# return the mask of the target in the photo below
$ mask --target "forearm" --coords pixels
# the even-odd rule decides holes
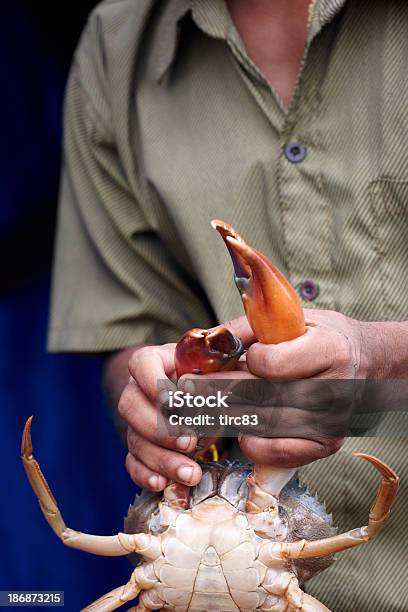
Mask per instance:
[[[361,355],[361,370],[367,378],[378,379],[408,378],[408,321],[389,321],[385,322],[360,322],[362,348]]]

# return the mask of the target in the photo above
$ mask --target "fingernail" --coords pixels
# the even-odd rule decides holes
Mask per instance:
[[[181,450],[187,450],[191,442],[191,437],[189,436],[181,436],[177,438],[176,443],[177,448],[179,448]]]
[[[184,393],[189,393],[193,395],[195,395],[196,391],[196,386],[194,382],[190,379],[185,379],[187,380],[183,380],[183,389]]]
[[[156,489],[157,488],[158,488],[159,483],[159,479],[157,475],[153,475],[148,478],[148,482],[149,486]]]
[[[182,466],[177,469],[177,477],[181,480],[185,482],[190,482],[192,478],[193,472],[193,467],[189,466]]]
[[[169,395],[168,391],[164,390],[163,390],[159,392],[158,396],[159,404],[161,405],[165,405],[169,403]]]
[[[167,484],[167,480],[162,476],[158,475],[153,475],[148,478],[148,484],[153,488],[157,490],[163,490]]]

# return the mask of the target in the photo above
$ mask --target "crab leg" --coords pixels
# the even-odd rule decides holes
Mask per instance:
[[[153,609],[155,609],[159,612],[163,609],[161,608],[147,608],[143,603],[139,601],[139,603],[135,606],[129,609],[127,612],[149,612]]]
[[[353,455],[367,460],[382,474],[383,478],[378,491],[376,499],[370,511],[368,525],[348,531],[333,537],[312,541],[301,540],[293,543],[267,543],[261,549],[259,558],[267,564],[274,564],[278,559],[311,558],[331,555],[367,542],[379,532],[387,521],[398,488],[399,478],[390,467],[380,460],[370,455],[359,453]]]
[[[303,593],[302,596],[302,605],[301,612],[330,612],[330,610],[320,602],[309,594]]]
[[[107,556],[117,556],[126,555],[132,552],[136,552],[148,559],[157,559],[161,553],[160,541],[157,537],[143,533],[129,535],[121,533],[113,536],[102,536],[83,533],[73,530],[66,526],[55,499],[38,463],[34,458],[31,437],[31,428],[32,416],[27,420],[24,430],[21,449],[23,465],[32,488],[37,496],[43,514],[53,530],[66,546],[95,554]]]
[[[151,600],[153,598],[149,596],[148,591],[154,588],[158,582],[152,563],[138,565],[132,574],[130,579],[126,585],[119,587],[106,594],[82,610],[82,612],[110,612],[115,610],[136,597],[141,592],[141,599]],[[163,602],[160,599],[160,608]],[[155,609],[159,606],[155,606]]]
[[[141,588],[135,587],[134,594],[124,597],[123,598],[124,591],[127,585],[123,585],[114,589],[97,600],[82,610],[81,612],[111,612],[124,605],[139,594]]]
[[[295,475],[296,468],[278,468],[266,465],[255,464],[251,474],[247,477],[248,493],[246,508],[246,512],[261,512],[266,509],[275,504],[279,496],[280,492],[287,482]]]

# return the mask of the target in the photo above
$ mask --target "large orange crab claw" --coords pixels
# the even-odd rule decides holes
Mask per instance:
[[[234,267],[236,285],[241,295],[247,318],[258,341],[267,344],[275,344],[293,339],[305,333],[305,321],[302,307],[298,296],[294,289],[284,276],[265,256],[255,249],[247,245],[240,235],[228,224],[219,220],[213,220],[211,224],[221,235],[229,251]]]
[[[195,328],[190,330],[184,334],[176,345],[175,354],[175,359],[176,373],[178,378],[186,373],[203,374],[228,370],[232,370],[244,351],[243,343],[239,337],[233,335],[225,328],[220,326],[212,329],[207,330]]]

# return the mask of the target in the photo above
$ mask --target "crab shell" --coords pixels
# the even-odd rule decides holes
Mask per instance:
[[[260,546],[267,540],[274,542],[291,542],[303,539],[312,540],[331,536],[336,533],[331,516],[327,514],[324,506],[294,478],[284,487],[275,505],[260,513],[245,512],[248,490],[246,480],[252,469],[251,465],[238,462],[213,462],[202,464],[203,476],[199,484],[191,489],[188,509],[170,508],[161,495],[144,491],[129,508],[125,523],[125,533],[143,532],[161,536],[165,543],[162,556],[153,563],[152,570],[159,580],[158,593],[167,604],[166,609],[179,612],[211,609],[209,602],[217,600],[217,610],[283,610],[296,609],[298,586],[333,563],[334,557],[317,558],[308,560],[278,561],[274,567],[267,567],[258,556]],[[141,560],[137,555],[131,555],[131,561],[138,565]]]

